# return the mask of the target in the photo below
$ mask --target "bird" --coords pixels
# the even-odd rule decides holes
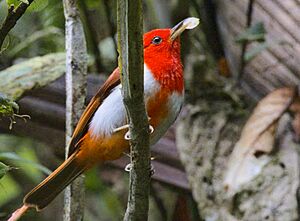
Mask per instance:
[[[128,124],[121,91],[120,72],[119,68],[116,68],[91,100],[87,106],[74,130],[69,146],[69,157],[53,172],[24,197],[23,202],[25,209],[34,208],[38,211],[44,208],[66,187],[77,177],[81,174],[97,164],[102,163],[120,158],[124,153],[129,150],[129,142],[125,137],[128,132],[128,127],[123,125]],[[184,98],[184,89],[183,66],[181,61],[180,44],[180,36],[183,31],[187,29],[192,29],[198,25],[199,18],[189,17],[180,22],[172,28],[160,29],[155,29],[144,34],[143,39],[144,61],[144,97],[147,114],[149,118],[149,124],[153,130],[150,136],[150,145],[155,143],[161,138],[176,119],[179,114],[183,104]]]

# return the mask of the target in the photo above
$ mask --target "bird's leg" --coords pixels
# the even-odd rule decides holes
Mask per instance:
[[[132,164],[130,163],[126,165],[124,169],[126,172],[130,172],[132,168]],[[150,167],[150,176],[153,176],[155,172],[155,170],[153,165],[151,162]],[[156,158],[152,157],[150,159],[151,161],[155,159]]]
[[[129,124],[125,124],[127,125],[124,125],[120,127],[114,129],[113,132],[114,133],[118,132],[124,129],[128,129],[129,128]]]

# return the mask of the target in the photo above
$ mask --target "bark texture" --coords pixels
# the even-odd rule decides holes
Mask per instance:
[[[209,76],[210,81],[205,83],[205,77],[200,77],[196,74],[191,78],[193,83],[191,90],[192,94],[191,103],[187,107],[186,113],[178,125],[176,134],[177,146],[179,150],[181,159],[185,167],[194,197],[197,202],[201,219],[212,221],[242,221],[273,220],[279,221],[284,220],[299,220],[299,201],[298,197],[299,181],[299,144],[294,142],[291,126],[291,116],[286,114],[281,118],[277,132],[277,138],[274,151],[268,155],[269,161],[255,178],[245,184],[233,195],[228,195],[223,181],[229,158],[233,148],[240,135],[241,131],[255,104],[254,100],[258,100],[271,91],[278,87],[298,85],[300,80],[299,69],[299,32],[291,31],[299,28],[299,13],[295,13],[299,7],[299,3],[293,0],[285,1],[270,1],[258,0],[253,2],[252,18],[251,25],[260,21],[264,22],[267,32],[267,41],[272,41],[283,38],[288,44],[274,44],[257,55],[251,62],[245,63],[244,72],[241,79],[242,91],[228,89],[231,84],[229,79],[225,81],[223,89],[219,87],[222,79]],[[220,1],[216,0],[217,20],[225,50],[226,57],[230,64],[231,70],[237,78],[240,69],[242,46],[235,42],[236,36],[244,31],[247,24],[247,12],[249,1]],[[252,43],[243,50],[247,51],[257,45]],[[260,160],[259,154],[256,159]]]
[[[143,47],[143,27],[142,4],[142,0],[133,1],[125,0],[127,1],[119,0],[118,3],[118,44],[120,56],[119,59],[119,65],[121,72],[121,76],[123,99],[127,113],[128,119],[130,126],[129,130],[130,134],[131,158],[131,164],[129,190],[127,209],[124,217],[124,221],[144,221],[148,220],[150,184],[151,175],[150,166],[149,128],[144,101]]]
[[[84,110],[84,105],[86,94],[87,57],[87,53],[86,42],[83,27],[80,19],[79,12],[76,5],[76,0],[64,0],[64,12],[66,21],[65,25],[66,31],[66,104],[66,158],[68,157],[69,147],[69,142],[75,127],[80,117]],[[84,180],[83,176],[80,176],[65,190],[65,206],[64,221],[78,221],[83,220],[84,200]]]

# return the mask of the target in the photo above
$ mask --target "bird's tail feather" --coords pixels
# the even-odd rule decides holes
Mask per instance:
[[[23,204],[30,207],[34,207],[38,210],[40,210],[47,206],[57,195],[77,177],[84,172],[85,168],[84,166],[76,161],[76,156],[79,152],[75,152],[60,166],[44,180],[24,197]]]

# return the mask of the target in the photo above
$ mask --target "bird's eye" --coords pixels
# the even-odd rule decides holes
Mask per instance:
[[[157,45],[161,43],[162,42],[162,38],[158,36],[156,36],[152,39],[152,43]]]

